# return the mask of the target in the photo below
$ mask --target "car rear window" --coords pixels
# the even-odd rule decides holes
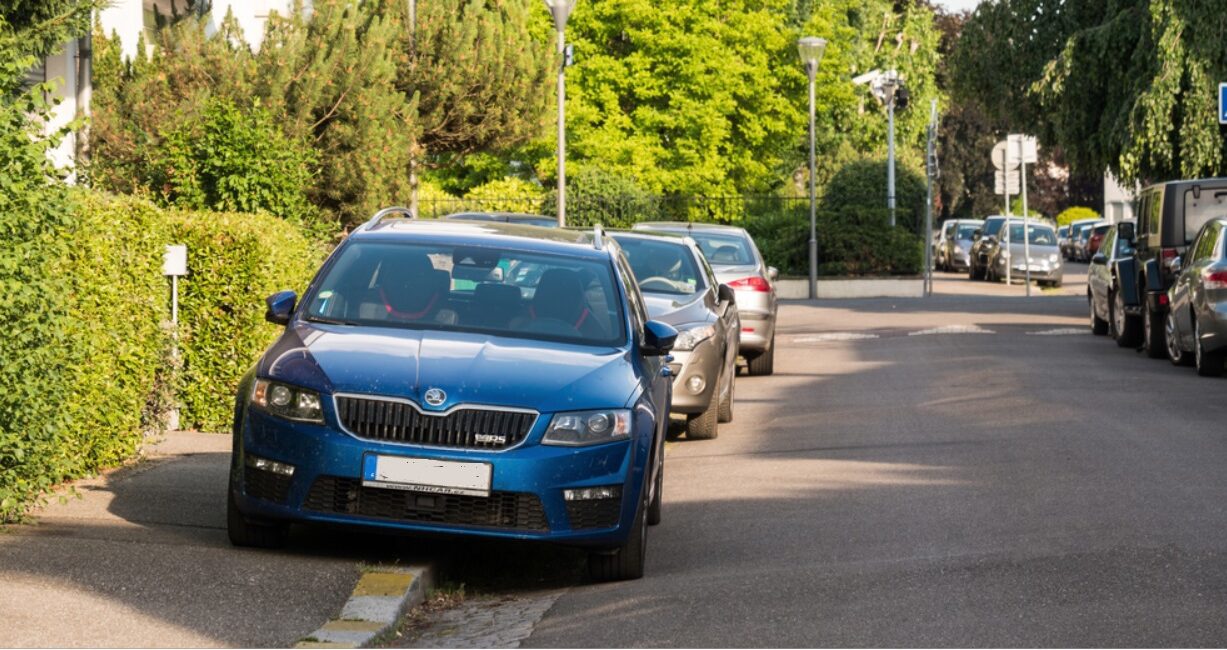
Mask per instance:
[[[971,240],[976,229],[982,226],[978,224],[960,224],[957,229],[956,239],[963,240]]]
[[[357,241],[345,247],[323,277],[303,316],[308,320],[345,325],[490,333],[494,335],[596,345],[620,345],[626,341],[622,303],[611,266],[607,262],[500,248]]]
[[[700,270],[689,247],[685,243],[640,238],[615,236],[628,260],[641,291],[679,295],[692,295],[706,289]]]
[[[719,234],[703,232],[692,232],[688,235],[696,242],[710,264],[715,266],[746,265],[757,264],[747,237],[734,234]]]
[[[1050,226],[1031,225],[1028,230],[1030,238],[1030,244],[1037,245],[1056,246],[1056,234]],[[1011,224],[1009,232],[1009,238],[1012,243],[1021,243],[1023,239],[1023,224]]]
[[[1184,196],[1185,240],[1186,245],[1192,242],[1204,225],[1213,219],[1227,216],[1227,188],[1209,188],[1203,187],[1200,193],[1200,198],[1195,198],[1192,190],[1186,191]]]

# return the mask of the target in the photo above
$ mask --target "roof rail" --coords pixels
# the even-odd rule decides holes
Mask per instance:
[[[400,206],[392,206],[380,210],[373,215],[359,230],[368,230],[380,224],[384,218],[394,214],[402,215],[404,218],[415,219],[415,215],[408,208]]]
[[[598,223],[593,226],[593,249],[600,251],[604,250],[604,243],[605,231],[601,224]]]

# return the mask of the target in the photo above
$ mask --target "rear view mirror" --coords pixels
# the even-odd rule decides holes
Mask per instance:
[[[265,316],[265,320],[273,324],[284,325],[288,324],[290,318],[296,304],[297,297],[295,291],[285,290],[269,296],[266,300],[267,309]]]
[[[1106,265],[1107,261],[1106,256],[1102,253],[1097,253],[1091,258],[1091,263],[1095,265]]]
[[[1170,271],[1174,274],[1179,274],[1182,269],[1182,259],[1179,255],[1169,262],[1169,267]]]
[[[723,303],[727,302],[731,304],[735,303],[735,292],[731,287],[726,284],[720,284],[718,287],[718,297],[720,302]]]
[[[767,273],[770,280],[774,282],[778,279],[779,273],[778,269],[770,265],[767,269]]]
[[[674,346],[679,332],[671,326],[660,321],[650,320],[644,326],[644,342],[642,346],[642,351],[645,356],[659,356],[667,354]]]

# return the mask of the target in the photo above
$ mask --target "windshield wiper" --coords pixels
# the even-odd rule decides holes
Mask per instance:
[[[347,326],[357,326],[360,324],[354,321],[335,319],[319,316],[309,316],[305,319],[310,322]]]

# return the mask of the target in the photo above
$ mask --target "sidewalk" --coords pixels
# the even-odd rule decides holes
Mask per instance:
[[[286,551],[272,552],[231,548],[225,533],[225,494],[231,440],[227,435],[176,432],[146,451],[149,460],[102,477],[75,483],[82,498],[60,503],[54,499],[26,525],[8,527],[0,535],[0,646],[132,647],[290,646],[339,612],[359,576],[359,564],[388,544],[351,536],[343,541],[320,531],[293,542]]]

